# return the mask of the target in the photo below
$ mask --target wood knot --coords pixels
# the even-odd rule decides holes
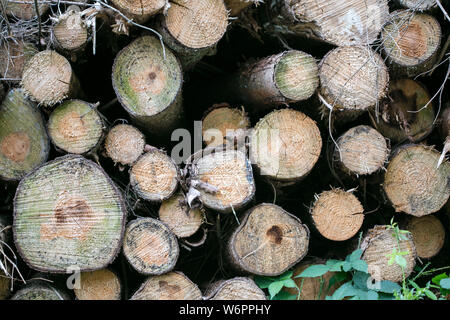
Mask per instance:
[[[276,225],[273,225],[266,233],[266,234],[271,242],[275,244],[280,244],[282,240],[283,236],[283,233],[280,227]]]

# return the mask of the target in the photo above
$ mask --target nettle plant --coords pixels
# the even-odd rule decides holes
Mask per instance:
[[[421,268],[416,266],[415,270],[417,274],[413,277],[405,277],[406,259],[403,257],[409,253],[400,249],[400,241],[405,239],[408,231],[400,229],[397,223],[392,220],[387,229],[392,231],[393,236],[397,239],[398,246],[391,251],[386,257],[389,265],[396,263],[402,268],[403,278],[401,285],[395,282],[385,280],[381,281],[375,281],[368,272],[368,264],[362,259],[363,251],[359,247],[343,260],[328,259],[325,264],[311,265],[294,277],[294,271],[288,271],[277,277],[256,276],[254,280],[261,289],[267,289],[269,294],[268,298],[272,300],[296,300],[300,298],[305,278],[318,278],[320,284],[317,298],[321,297],[325,289],[325,293],[336,284],[341,284],[332,294],[325,297],[326,300],[416,300],[427,298],[434,300],[444,300],[446,296],[450,294],[450,277],[445,272],[436,276],[423,287],[419,286],[415,281],[421,277],[431,275],[436,272],[450,267],[426,270],[431,264],[429,262]],[[329,279],[328,284],[325,283],[324,275],[329,272],[334,272],[333,276]],[[281,289],[284,288],[296,288],[297,295]],[[300,285],[294,279],[301,278]],[[362,232],[359,237],[361,242]],[[436,290],[435,294],[432,289]]]

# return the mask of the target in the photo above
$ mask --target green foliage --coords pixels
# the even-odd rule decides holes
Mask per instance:
[[[269,293],[269,300],[294,300],[298,296],[281,291],[284,287],[289,288],[295,288],[299,289],[295,282],[292,278],[293,274],[293,271],[288,271],[283,274],[277,277],[273,277],[255,276],[254,280],[257,285],[262,289],[267,289]]]

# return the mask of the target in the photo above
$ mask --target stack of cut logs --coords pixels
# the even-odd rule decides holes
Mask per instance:
[[[266,293],[255,284],[254,276],[276,277],[292,269],[296,276],[309,265],[343,257],[360,246],[373,279],[399,282],[424,260],[450,265],[446,238],[450,217],[450,162],[445,158],[450,146],[450,95],[444,85],[450,73],[448,15],[439,0],[175,0],[141,0],[25,1],[1,0],[0,71],[0,299],[152,299],[185,299],[198,300],[267,299]],[[300,299],[323,299],[337,288],[338,284],[319,292],[319,278],[305,280]],[[399,243],[388,227],[392,216],[410,234]],[[406,268],[388,262],[388,256],[399,244],[405,253]]]

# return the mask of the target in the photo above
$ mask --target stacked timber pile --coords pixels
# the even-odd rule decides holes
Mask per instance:
[[[29,300],[261,300],[273,298],[269,282],[286,281],[281,293],[301,300],[324,299],[344,287],[341,269],[327,269],[320,277],[298,278],[313,265],[326,266],[356,249],[373,281],[402,282],[426,261],[436,268],[450,266],[446,234],[449,230],[450,163],[446,158],[450,148],[450,95],[446,85],[450,72],[448,9],[441,1],[421,0],[176,0],[141,0],[26,1],[0,0],[0,299]]]

